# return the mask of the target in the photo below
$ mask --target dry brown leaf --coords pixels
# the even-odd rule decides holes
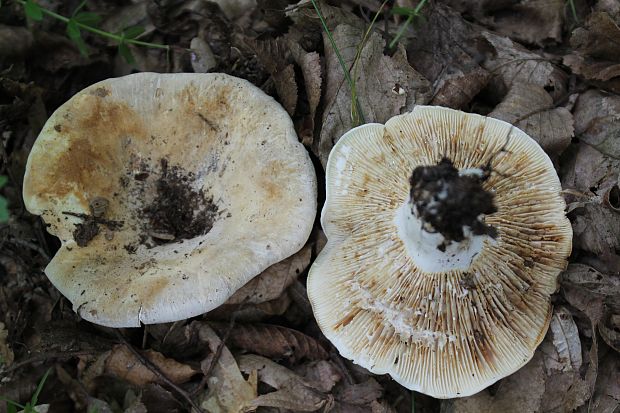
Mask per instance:
[[[317,340],[298,331],[281,326],[264,324],[236,324],[230,332],[228,336],[227,343],[232,347],[239,348],[251,353],[255,353],[275,360],[284,359],[292,363],[303,359],[312,360],[327,359],[329,355]],[[211,325],[218,333],[222,334],[228,327],[224,324],[215,323]]]
[[[7,331],[3,322],[0,322],[0,368],[4,367],[9,366],[13,363],[14,358],[14,354],[9,345],[7,341],[8,335],[8,331]]]
[[[608,323],[601,322],[598,326],[601,336],[608,346],[614,349],[615,351],[620,353],[620,315],[614,314],[608,318]]]
[[[251,304],[255,304],[273,300],[279,297],[297,278],[309,265],[312,252],[312,246],[308,244],[299,251],[290,257],[271,266],[250,281],[237,291],[227,300],[226,305],[232,305],[244,303]]]
[[[301,47],[294,43],[298,47],[292,47],[292,51],[293,57],[301,69],[304,80],[305,90],[309,107],[309,114],[302,119],[302,127],[297,127],[302,143],[306,146],[312,146],[314,138],[314,133],[317,109],[322,95],[322,76],[321,59],[319,54],[315,52],[305,52]]]
[[[605,299],[620,296],[620,278],[616,276],[610,276],[602,273],[587,265],[576,263],[570,263],[566,270],[561,276],[560,283],[563,288],[574,288]]]
[[[605,203],[605,197],[618,183],[618,176],[620,172],[620,161],[604,155],[591,146],[584,144],[579,144],[572,158],[567,162],[566,171],[562,178],[563,187],[574,189],[583,193],[583,197],[578,197],[577,201],[582,201],[571,214],[574,236],[574,247],[589,251],[599,256],[613,254],[620,249],[620,220],[617,213]]]
[[[153,371],[143,364],[138,359],[126,345],[115,345],[105,362],[105,373],[121,378],[135,385],[141,386],[160,381],[158,377]],[[168,379],[177,384],[186,382],[193,376],[199,372],[189,366],[166,357],[161,353],[151,350],[147,350],[141,353],[156,366]]]
[[[286,408],[302,411],[312,411],[316,410],[330,402],[331,397],[322,392],[309,381],[301,377],[290,370],[266,358],[255,355],[242,355],[238,360],[241,371],[248,373],[253,371],[257,371],[259,380],[276,389],[276,391],[266,395],[262,395],[253,402],[255,407],[262,406],[266,406]]]
[[[488,116],[506,121],[520,128],[534,138],[549,155],[559,156],[568,146],[574,133],[573,118],[570,112],[565,107],[554,107],[553,98],[540,86],[528,83],[514,83],[504,99]]]
[[[605,12],[609,14],[616,23],[620,23],[620,3],[616,0],[598,0],[594,7],[594,11],[601,12]]]
[[[209,345],[211,352],[211,357],[202,362],[203,373],[210,374],[208,378],[209,390],[200,406],[211,413],[238,413],[244,411],[257,396],[257,382],[256,369],[248,371],[249,377],[246,382],[233,356],[213,330],[207,324],[201,324],[199,332],[200,339]],[[214,362],[213,369],[209,372],[208,370]],[[221,346],[221,351],[218,357],[218,350]],[[213,357],[217,358],[213,363]]]
[[[485,87],[491,77],[488,71],[479,65],[483,55],[477,47],[480,29],[464,20],[459,14],[437,3],[431,8],[427,17],[427,22],[416,29],[416,35],[408,47],[407,51],[412,66],[431,82],[433,91],[432,104],[462,109]]]
[[[491,84],[491,89],[500,96],[508,90],[515,84],[522,83],[530,83],[545,88],[551,95],[555,99],[563,97],[567,90],[566,84],[567,76],[564,72],[540,55],[530,51],[509,39],[490,32],[484,31],[482,35],[494,50],[494,53],[485,60],[482,65],[495,76]]]
[[[497,392],[493,395],[486,389],[470,397],[449,400],[442,403],[442,413],[483,413],[514,412],[517,406],[520,413],[536,413],[541,411],[542,398],[545,390],[545,376],[543,356],[540,352],[536,351],[532,360],[515,373],[502,380],[496,388]]]
[[[311,361],[295,367],[293,370],[310,382],[315,384],[312,386],[325,393],[330,392],[335,385],[343,378],[339,370],[331,361],[325,360],[320,360],[318,361]]]
[[[191,64],[195,73],[206,73],[213,69],[217,66],[217,60],[211,48],[207,42],[199,37],[195,37],[190,41],[191,57]]]
[[[591,401],[588,407],[588,412],[605,413],[617,413],[620,409],[620,376],[618,373],[620,370],[620,357],[612,352],[608,352],[601,360],[599,374],[597,379],[595,391]]]
[[[577,29],[572,34],[570,42],[575,52],[564,57],[564,63],[576,73],[582,75],[588,79],[598,81],[599,85],[617,93],[620,92],[620,42],[616,39],[620,39],[620,28],[606,12],[593,12],[587,19],[584,26]]]
[[[366,122],[376,122],[383,123],[393,116],[411,110],[414,105],[428,102],[430,94],[429,82],[413,69],[406,60],[404,49],[400,46],[392,57],[383,54],[385,43],[377,32],[372,32],[362,50],[357,64],[350,72],[351,77],[355,83],[356,95]],[[343,70],[327,36],[324,35],[327,83],[324,102],[323,123],[318,148],[314,148],[324,167],[329,153],[336,142],[345,132],[356,126],[351,116],[353,102],[350,88],[345,79]],[[358,47],[362,40],[364,31],[346,24],[340,24],[333,31],[333,38],[340,52],[346,67],[352,67]]]
[[[371,409],[371,413],[396,413],[396,410],[385,401],[373,401],[370,405]]]
[[[504,3],[491,13],[491,17],[483,20],[483,22],[489,24],[492,28],[500,33],[518,41],[533,44],[542,45],[550,41],[561,42],[566,5],[565,0],[521,0],[508,5]]]
[[[336,397],[338,401],[355,405],[366,405],[375,401],[383,396],[383,388],[374,378],[370,378],[362,383],[354,384],[344,383],[337,393]]]
[[[573,112],[575,123],[575,132],[581,141],[593,146],[601,152],[617,159],[620,158],[620,119],[620,96],[615,95],[596,90],[589,90],[579,96],[574,107]]]
[[[546,370],[554,369],[562,372],[573,371],[578,371],[582,364],[581,342],[579,338],[579,332],[570,312],[567,308],[561,306],[555,308],[550,324],[549,330],[557,358],[547,355],[545,362]]]
[[[256,304],[244,305],[246,304],[223,305],[209,312],[207,316],[208,320],[229,320],[234,316],[236,321],[241,322],[260,322],[274,316],[278,316],[284,314],[291,304],[291,298],[286,290],[276,299]]]

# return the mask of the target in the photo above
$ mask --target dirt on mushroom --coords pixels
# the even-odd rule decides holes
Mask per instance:
[[[203,189],[197,190],[192,187],[196,177],[194,173],[186,171],[179,165],[168,166],[168,159],[161,158],[160,162],[161,170],[160,176],[156,182],[157,196],[150,204],[142,210],[147,220],[147,227],[144,240],[152,239],[155,245],[159,245],[203,235],[210,231],[217,217],[218,207]]]

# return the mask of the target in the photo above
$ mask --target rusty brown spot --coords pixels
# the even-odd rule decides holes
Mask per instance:
[[[361,309],[360,308],[356,308],[345,316],[344,318],[339,321],[334,325],[334,329],[338,329],[342,327],[346,327],[361,311]]]
[[[97,87],[92,94],[99,97],[104,98],[110,95],[110,91],[107,89],[103,87]]]
[[[87,209],[88,204],[87,193],[109,194],[114,192],[113,188],[118,184],[111,176],[124,167],[119,163],[122,158],[121,137],[126,136],[142,139],[147,134],[139,117],[128,105],[124,103],[87,95],[69,109],[73,116],[60,129],[58,139],[69,143],[67,149],[57,152],[51,151],[41,154],[36,164],[41,165],[41,171],[33,181],[31,187],[32,193],[45,194],[48,199],[65,197],[72,192]]]

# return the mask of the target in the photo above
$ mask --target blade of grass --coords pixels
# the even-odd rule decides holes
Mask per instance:
[[[403,35],[408,26],[412,23],[415,18],[419,16],[421,10],[424,6],[427,0],[421,0],[418,4],[412,11],[409,15],[407,19],[401,26],[396,34],[394,38],[390,43],[388,47],[391,49],[394,48]]]
[[[331,45],[336,55],[344,73],[345,78],[352,92],[355,88],[355,84],[353,80],[350,75],[349,71],[345,64],[339,49],[336,44],[324,18],[316,1],[317,0],[311,0],[313,6],[316,12],[327,35]],[[354,101],[361,123],[365,123],[365,119],[359,101],[356,95]],[[355,120],[353,119],[354,123],[355,125]],[[352,94],[353,97],[353,91]]]
[[[352,69],[354,74],[353,78],[357,78],[357,73],[359,60],[360,60],[362,51],[364,47],[377,19],[380,15],[382,11],[388,0],[384,0],[380,7],[374,16],[363,36],[362,40],[357,48],[355,57],[352,65]],[[357,96],[356,84],[354,81],[351,91],[352,102],[351,107],[351,117],[354,124],[360,124],[360,114],[363,121],[363,115],[357,112],[357,106],[352,103],[358,101]]]

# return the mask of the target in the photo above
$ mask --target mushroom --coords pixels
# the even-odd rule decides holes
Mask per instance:
[[[247,81],[222,74],[168,74],[140,73],[96,83],[75,95],[50,117],[31,150],[26,169],[23,192],[25,204],[30,213],[41,215],[50,233],[60,238],[62,245],[45,270],[52,283],[72,302],[75,310],[84,318],[95,323],[119,328],[179,320],[200,314],[217,307],[254,276],[300,249],[310,235],[316,213],[316,177],[309,155],[298,141],[290,116],[278,103]]]
[[[320,220],[329,241],[309,270],[308,293],[319,327],[343,356],[377,374],[387,373],[405,387],[439,398],[470,396],[515,371],[528,362],[546,333],[552,312],[550,296],[556,290],[558,274],[564,269],[571,250],[572,228],[565,215],[560,183],[551,161],[536,142],[519,129],[503,121],[440,107],[416,106],[412,112],[391,118],[384,124],[367,124],[348,131],[331,151],[326,169],[326,200]]]

